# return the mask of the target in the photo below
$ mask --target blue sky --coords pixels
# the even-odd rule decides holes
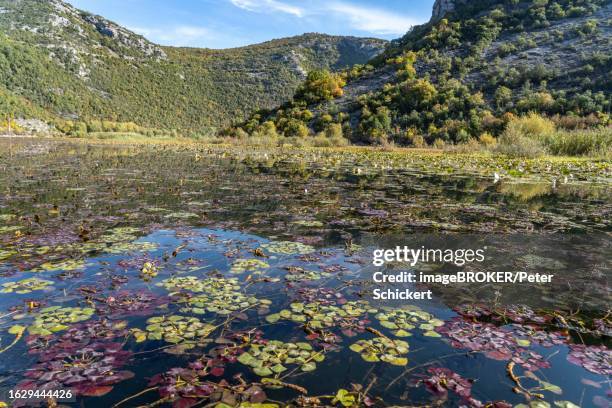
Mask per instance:
[[[101,15],[145,36],[154,42],[165,45],[223,48],[236,47],[309,32],[316,32],[340,35],[368,36],[391,39],[401,36],[414,24],[421,24],[429,19],[434,0],[237,0],[67,0],[76,7]]]

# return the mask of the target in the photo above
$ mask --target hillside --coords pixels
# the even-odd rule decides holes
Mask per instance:
[[[557,126],[570,129],[605,126],[609,123],[612,83],[609,74],[612,70],[612,2],[608,0],[437,0],[430,23],[414,28],[403,37],[392,42],[385,52],[365,66],[352,68],[339,75],[321,73],[308,78],[291,102],[272,112],[263,111],[256,114],[239,129],[227,132],[243,136],[245,132],[256,135],[305,136],[317,134],[321,137],[336,138],[343,136],[354,143],[416,145],[466,142],[483,136],[487,140],[502,133],[512,118],[532,112],[550,117]]]
[[[309,34],[236,49],[220,50],[162,47],[104,18],[81,11],[60,0],[0,0],[0,115],[14,114],[19,117],[61,118],[87,122],[97,119],[136,123],[148,127],[204,132],[243,118],[256,106],[272,108],[289,99],[308,71],[323,68],[335,70],[367,61],[382,51],[385,45],[383,40]]]

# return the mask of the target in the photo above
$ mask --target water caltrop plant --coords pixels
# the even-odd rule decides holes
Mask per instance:
[[[230,272],[234,274],[241,274],[246,272],[253,273],[261,273],[270,267],[268,263],[259,259],[238,259],[233,262]]]
[[[309,343],[302,342],[294,343],[287,343],[275,340],[272,340],[263,345],[257,344],[250,345],[250,348],[238,357],[239,362],[250,367],[254,373],[262,377],[273,376],[278,376],[289,369],[288,366],[293,365],[298,365],[301,371],[305,372],[314,371],[317,367],[316,363],[322,362],[325,358],[323,351],[315,351]]]
[[[350,346],[350,349],[355,352],[360,354],[364,361],[375,363],[381,361],[398,366],[404,366],[408,363],[408,359],[404,355],[408,354],[409,344],[402,340],[395,340],[384,337],[377,337],[367,340],[365,339],[359,340]]]
[[[394,309],[388,308],[374,316],[380,321],[381,326],[392,330],[393,334],[398,337],[407,337],[411,335],[410,331],[417,327],[423,331],[425,336],[436,337],[441,336],[433,330],[445,323],[441,320],[436,318],[429,313],[424,311],[417,307],[403,309]]]
[[[29,327],[28,330],[30,334],[49,335],[56,332],[67,330],[70,324],[84,321],[90,319],[96,311],[92,308],[68,307],[52,306],[40,310],[35,316],[34,321]]]
[[[606,340],[612,332],[612,319],[607,311],[606,242],[591,232],[606,230],[607,164],[559,161],[540,162],[445,154],[406,157],[390,151],[257,150],[208,146],[102,146],[42,139],[13,141],[13,156],[3,153],[0,137],[0,182],[11,194],[0,195],[0,209],[15,215],[0,222],[20,229],[0,232],[0,272],[0,358],[4,383],[31,389],[63,387],[75,391],[76,402],[56,400],[57,406],[266,408],[279,407],[383,408],[388,406],[545,407],[608,407],[610,353]],[[479,232],[485,242],[492,238],[490,268],[519,268],[531,271],[554,269],[556,285],[525,285],[508,290],[496,285],[432,285],[437,302],[384,303],[371,299],[372,285],[364,274],[377,241],[393,234],[406,241],[418,240],[418,235],[401,231],[439,231],[445,241],[468,232]],[[573,269],[571,259],[559,255],[588,250],[583,262],[594,262],[593,268]],[[443,267],[418,266],[422,273],[444,272]],[[515,243],[503,234],[526,232]],[[567,241],[563,231],[584,231]],[[291,186],[276,182],[290,174]],[[535,303],[521,299],[523,289]]]
[[[169,316],[158,316],[147,319],[146,334],[146,338],[150,340],[163,340],[169,343],[178,343],[185,342],[194,344],[206,338],[215,328],[215,326],[202,322],[197,318],[178,315],[171,315]],[[141,339],[138,332],[137,339]]]
[[[285,255],[302,254],[308,254],[314,252],[315,250],[312,246],[308,245],[298,242],[284,241],[278,242],[273,242],[262,244],[261,247],[270,253],[275,254]]]
[[[54,281],[45,280],[33,277],[19,281],[5,283],[1,285],[0,293],[8,293],[25,294],[30,293],[34,291],[44,290],[52,286]]]
[[[246,295],[237,291],[211,290],[209,294],[204,294],[193,296],[177,297],[176,302],[187,305],[180,308],[180,312],[190,312],[196,314],[204,314],[208,312],[215,313],[222,315],[228,315],[235,312],[245,311],[249,309],[256,308],[263,311],[267,310],[269,306],[272,302],[267,299],[259,299],[253,296]]]
[[[205,293],[226,292],[231,292],[239,290],[240,286],[237,279],[233,278],[226,279],[222,278],[211,278],[203,279],[192,276],[186,276],[182,277],[175,277],[164,280],[156,284],[170,291],[178,291],[182,290],[196,293],[207,292]]]

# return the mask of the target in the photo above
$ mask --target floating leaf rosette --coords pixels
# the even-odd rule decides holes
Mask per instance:
[[[0,249],[0,260],[4,260],[9,258],[14,255],[18,252],[14,250]]]
[[[233,278],[228,279],[222,278],[214,278],[202,279],[192,276],[187,276],[183,277],[175,277],[167,279],[157,284],[157,286],[163,287],[169,291],[178,291],[182,290],[197,293],[205,292],[212,293],[219,291],[225,292],[236,291],[240,289],[240,286],[237,279]]]
[[[279,341],[273,340],[264,345],[256,344],[252,344],[249,350],[245,352],[238,357],[238,361],[245,365],[249,366],[255,374],[265,377],[275,375],[279,375],[288,369],[287,365],[299,365],[301,370],[305,372],[314,371],[316,368],[316,363],[324,361],[325,357],[322,351],[315,351],[310,344],[304,342],[294,343],[286,343]]]
[[[189,212],[174,212],[164,216],[165,218],[184,219],[195,218],[199,217],[197,214]]]
[[[160,268],[159,267],[155,262],[145,262],[142,266],[140,273],[140,277],[144,280],[147,281],[157,276]]]
[[[424,331],[424,335],[430,337],[440,337],[440,334],[434,331],[435,328],[444,325],[443,321],[424,311],[417,307],[412,307],[401,309],[393,309],[387,308],[375,316],[380,322],[381,326],[392,330],[393,334],[398,337],[406,337],[411,335],[410,331],[417,327]]]
[[[315,251],[314,247],[299,242],[283,241],[276,242],[272,242],[260,245],[261,247],[271,253],[276,254],[288,255],[301,254],[307,254],[311,253]]]
[[[377,362],[382,361],[393,365],[404,366],[408,363],[408,359],[402,356],[408,353],[409,345],[407,342],[400,340],[395,340],[384,337],[376,337],[370,340],[359,340],[350,346],[350,349],[355,352],[360,354],[363,359],[368,362]]]
[[[163,297],[157,297],[148,292],[139,292],[121,291],[123,292],[114,293],[106,297],[95,299],[100,303],[97,307],[97,313],[104,315],[110,315],[113,317],[128,315],[144,315],[149,314],[156,307],[167,304],[167,298]]]
[[[54,261],[46,262],[42,264],[37,268],[32,270],[35,272],[42,272],[65,271],[72,271],[85,268],[87,264],[82,260],[66,259],[59,261]]]
[[[603,345],[599,346],[588,346],[580,344],[574,344],[570,346],[570,352],[567,358],[568,361],[574,364],[581,366],[587,370],[594,373],[608,376],[612,375],[612,351]]]
[[[312,330],[334,327],[340,327],[354,319],[362,317],[369,312],[375,313],[377,310],[369,308],[366,302],[362,301],[352,301],[339,306],[324,304],[317,302],[313,302],[305,304],[301,303],[292,303],[289,309],[284,309],[277,313],[269,315],[265,319],[270,323],[274,323],[282,319],[304,324],[308,328]]]
[[[241,377],[238,384],[231,384],[225,380],[214,382],[211,377],[220,376],[219,371],[223,373],[223,366],[214,366],[220,362],[205,358],[189,364],[189,368],[172,368],[164,373],[153,376],[148,385],[157,388],[160,396],[167,402],[171,402],[173,407],[182,408],[194,407],[202,404],[219,408],[278,408],[279,404],[271,403],[265,403],[267,396],[261,385],[247,383]],[[218,401],[221,396],[222,400]]]
[[[151,242],[128,242],[126,243],[118,243],[111,246],[105,249],[105,253],[106,252],[113,254],[118,254],[126,252],[143,252],[154,251],[158,249],[158,244]]]
[[[552,270],[557,270],[565,268],[566,266],[564,263],[558,260],[537,255],[533,254],[526,254],[518,259],[518,263],[530,269],[535,268],[545,269]]]
[[[0,234],[2,234],[10,232],[16,232],[20,230],[22,228],[19,226],[1,226],[0,229]]]
[[[86,253],[92,251],[101,251],[114,254],[118,254],[126,252],[142,252],[153,251],[158,248],[158,244],[146,241],[140,242],[135,242],[138,238],[139,229],[131,227],[119,227],[111,230],[94,241],[88,242],[74,249]]]
[[[133,241],[138,238],[137,234],[141,231],[137,228],[133,227],[117,227],[110,230],[100,238],[105,242],[120,242]]]
[[[320,272],[309,270],[299,267],[291,267],[285,277],[286,281],[292,282],[313,281],[318,280],[332,276],[332,274],[327,272]]]
[[[1,285],[0,293],[8,293],[25,294],[30,293],[34,291],[43,290],[51,286],[55,282],[36,278],[29,278],[20,281],[12,282],[5,283]]]
[[[30,334],[49,335],[53,333],[65,330],[69,328],[69,324],[85,321],[91,318],[95,311],[93,308],[66,307],[52,306],[40,310],[31,326],[29,328]]]
[[[234,274],[241,274],[246,272],[253,273],[261,273],[271,266],[266,262],[258,259],[237,259],[232,265],[230,272]]]
[[[324,223],[320,221],[316,220],[296,220],[298,221],[293,221],[293,224],[305,227],[323,227]]]
[[[186,342],[195,344],[197,341],[207,337],[216,327],[202,322],[198,318],[178,315],[172,315],[170,316],[160,316],[152,317],[147,320],[146,333],[146,339],[153,340],[163,340],[169,343],[179,343]],[[137,340],[143,341],[142,332],[136,332],[135,336]]]
[[[15,218],[16,216],[13,214],[0,214],[0,221],[2,222],[6,222],[11,220]]]
[[[121,350],[123,344],[102,342],[89,344],[78,348],[68,345],[59,344],[48,352],[43,361],[27,371],[25,375],[28,379],[19,384],[20,388],[26,389],[30,388],[45,389],[72,389],[77,395],[90,396],[102,396],[112,391],[114,385],[120,382],[133,377],[134,373],[119,368],[126,364],[132,354],[126,351]]]
[[[263,309],[264,314],[271,302],[266,299],[259,299],[253,296],[250,296],[238,291],[211,290],[210,293],[179,299],[179,303],[184,303],[188,306],[179,309],[183,312],[191,312],[197,314],[204,314],[207,312],[216,313],[221,315],[225,315],[251,308],[258,307]]]
[[[443,326],[438,327],[436,331],[448,337],[451,341],[451,345],[456,348],[461,348],[484,353],[489,358],[502,361],[511,360],[517,364],[528,370],[534,371],[540,368],[546,368],[550,367],[550,363],[537,353],[526,349],[530,342],[516,337],[513,332],[506,328],[502,327],[498,327],[492,324],[469,321],[463,319],[459,317],[446,322]]]

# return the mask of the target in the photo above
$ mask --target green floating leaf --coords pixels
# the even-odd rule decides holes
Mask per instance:
[[[21,335],[27,329],[23,326],[19,325],[14,325],[9,328],[8,333],[14,335]]]
[[[335,404],[339,402],[342,406],[347,407],[352,407],[356,404],[356,399],[354,395],[349,392],[349,391],[344,389],[340,389],[336,394],[335,398],[331,401]]]
[[[398,337],[406,337],[410,336],[410,331],[418,326],[420,330],[424,331],[424,335],[431,337],[441,337],[434,332],[436,327],[442,326],[445,322],[422,310],[416,306],[407,306],[400,309],[394,309],[386,308],[375,316],[379,321],[381,326],[385,328],[391,329],[393,334]]]
[[[351,350],[360,354],[364,361],[373,362],[383,361],[393,365],[403,366],[407,364],[408,360],[401,356],[408,353],[409,345],[407,342],[400,340],[394,340],[384,337],[377,337],[370,340],[359,340],[349,347]]]
[[[532,344],[531,343],[529,340],[525,339],[516,338],[516,341],[519,346],[524,347],[528,347]]]
[[[562,408],[581,408],[581,407],[569,401],[554,401],[554,405],[557,407]]]
[[[281,241],[282,242],[272,242],[260,245],[262,248],[266,249],[269,253],[290,255],[295,254],[308,254],[314,252],[315,250],[313,247],[299,242]]]
[[[266,321],[269,323],[275,323],[279,321],[281,317],[280,314],[276,313],[277,314],[271,314],[267,316],[266,317]]]
[[[562,394],[562,390],[559,386],[540,380],[540,385],[543,391],[548,391],[555,394],[560,395]]]
[[[261,273],[271,266],[267,263],[259,259],[237,259],[232,265],[230,272],[234,274],[241,274],[246,272],[255,273]]]
[[[325,357],[323,353],[314,351],[309,343],[285,343],[280,341],[272,340],[265,345],[257,344],[252,344],[249,350],[240,355],[237,359],[241,364],[251,367],[254,373],[260,376],[269,376],[275,374],[277,375],[287,370],[287,366],[293,364],[298,364],[303,371],[312,371],[316,369],[316,363],[323,361]]]
[[[96,310],[92,308],[66,307],[62,308],[58,306],[52,306],[40,310],[31,326],[27,329],[31,334],[48,335],[53,333],[65,330],[69,328],[68,324],[80,322],[90,319]]]

